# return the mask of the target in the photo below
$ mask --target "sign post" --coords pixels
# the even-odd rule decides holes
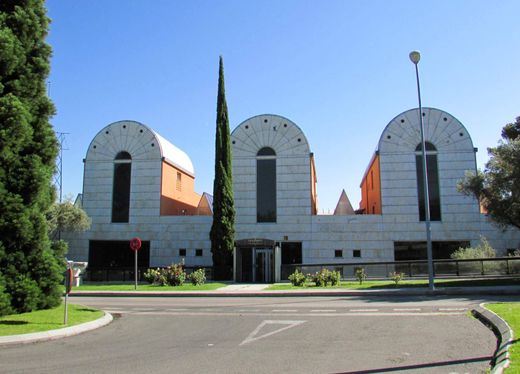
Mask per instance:
[[[73,270],[70,264],[68,262],[67,267],[67,268],[64,275],[65,281],[64,279],[65,285],[64,310],[64,324],[67,325],[68,323],[68,295],[70,292],[72,288],[73,282],[74,277]]]
[[[135,290],[137,290],[138,276],[138,252],[141,247],[141,241],[139,237],[135,237],[130,240],[130,246],[131,250],[133,250],[135,255],[134,259],[135,263],[135,273],[134,271],[135,277]]]

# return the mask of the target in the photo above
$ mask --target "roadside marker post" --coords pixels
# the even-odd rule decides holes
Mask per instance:
[[[70,292],[72,288],[74,277],[73,268],[72,270],[71,264],[67,263],[67,268],[64,275],[65,296],[64,299],[64,324],[67,325],[68,323],[68,295]]]
[[[134,273],[135,277],[135,290],[137,290],[138,276],[138,252],[141,247],[142,243],[139,237],[135,237],[130,240],[130,246],[131,250],[133,250],[135,255],[134,257],[135,269]]]

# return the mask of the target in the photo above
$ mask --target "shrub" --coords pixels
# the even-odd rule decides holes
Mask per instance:
[[[400,281],[404,278],[404,273],[400,272],[394,272],[396,271],[389,273],[389,277],[394,281],[396,286],[397,286]]]
[[[492,258],[496,257],[496,253],[485,237],[481,236],[481,243],[476,247],[459,248],[449,256],[453,259],[471,259]]]
[[[315,273],[311,276],[312,281],[314,282],[317,287],[326,287],[328,284],[328,269],[321,269],[321,270]]]
[[[339,271],[331,271],[325,268],[315,273],[310,275],[310,279],[314,282],[317,287],[326,287],[330,284],[331,286],[335,286],[339,284],[341,276]]]
[[[181,264],[173,264],[166,268],[148,269],[143,275],[144,279],[148,282],[155,285],[166,286],[164,285],[178,286],[183,285],[186,279],[186,274]],[[205,275],[204,278],[205,281]]]
[[[143,275],[144,278],[148,283],[162,286],[167,285],[166,277],[164,275],[164,270],[162,269],[156,268],[158,269],[149,268]]]
[[[191,281],[192,285],[199,286],[197,285],[202,285],[204,284],[206,280],[205,271],[204,269],[200,269],[196,270],[190,274],[189,275],[189,280]]]
[[[341,275],[339,271],[330,271],[328,275],[328,279],[331,285],[331,286],[335,286],[339,284],[341,279]]]
[[[186,279],[186,274],[181,264],[173,264],[171,265],[165,269],[166,271],[165,275],[167,283],[168,284],[172,286],[179,286],[183,285]]]
[[[460,248],[453,252],[450,257],[455,260],[470,259],[479,259],[496,258],[496,251],[489,243],[485,237],[481,236],[480,243],[478,246],[474,247]],[[461,265],[465,272],[474,273],[480,273],[482,272],[487,273],[499,271],[501,267],[499,263],[492,261],[485,261],[482,266],[480,262],[476,261],[474,262],[469,262]]]
[[[288,278],[292,285],[298,287],[300,287],[304,285],[306,281],[306,276],[301,272],[297,269],[296,269]]]
[[[355,272],[355,276],[358,280],[360,285],[361,284],[362,284],[365,279],[366,281],[367,275],[364,268],[356,268]]]

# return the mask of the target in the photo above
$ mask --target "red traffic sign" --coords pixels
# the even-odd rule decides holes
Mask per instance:
[[[135,237],[130,240],[130,248],[134,251],[138,251],[141,247],[141,243],[142,245],[140,238],[136,237]]]

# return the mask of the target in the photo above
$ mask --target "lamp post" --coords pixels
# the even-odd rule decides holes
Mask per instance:
[[[420,128],[422,149],[423,182],[424,188],[424,199],[425,219],[427,250],[428,273],[429,285],[429,289],[433,291],[435,288],[434,284],[433,269],[432,243],[431,238],[430,206],[429,205],[429,191],[427,169],[426,149],[425,142],[424,127],[422,111],[420,88],[418,66],[421,57],[419,51],[412,51],[409,55],[410,60],[415,66],[419,107],[418,112],[420,124]]]

